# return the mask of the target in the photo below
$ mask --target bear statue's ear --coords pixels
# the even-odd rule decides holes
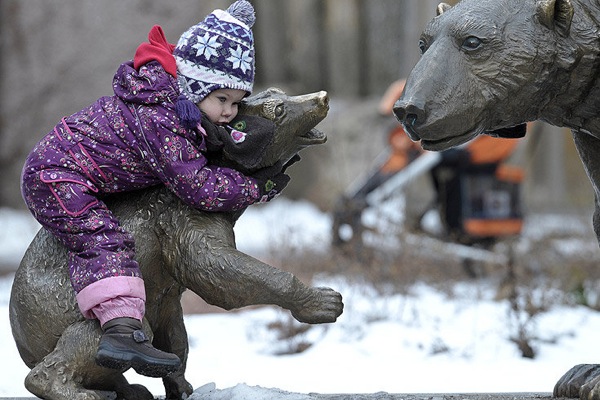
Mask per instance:
[[[540,21],[543,25],[549,29],[555,29],[561,36],[566,37],[569,35],[570,28],[574,12],[571,0],[538,0],[536,5],[537,7],[537,14]]]
[[[443,3],[439,3],[436,9],[436,16],[438,16],[442,14],[451,8],[451,5],[441,2]]]

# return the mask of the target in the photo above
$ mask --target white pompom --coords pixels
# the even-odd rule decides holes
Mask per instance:
[[[256,18],[255,14],[254,9],[250,2],[246,0],[237,0],[235,3],[231,4],[227,10],[228,13],[237,19],[244,23],[250,27],[254,25]]]

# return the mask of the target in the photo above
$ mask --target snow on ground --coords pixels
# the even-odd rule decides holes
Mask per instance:
[[[32,239],[39,228],[39,225],[28,213],[7,208],[0,208],[0,266],[12,266],[17,265]]]
[[[190,350],[186,376],[197,390],[191,399],[254,399],[281,398],[291,400],[304,399],[303,393],[351,393],[528,392],[551,392],[556,381],[575,364],[600,362],[600,349],[596,344],[600,323],[600,314],[583,307],[558,307],[539,316],[532,327],[537,358],[523,359],[511,339],[517,328],[511,324],[509,303],[494,301],[495,289],[483,280],[457,285],[451,297],[425,285],[415,285],[408,294],[380,295],[370,287],[332,278],[323,278],[321,284],[329,285],[344,295],[345,311],[335,324],[314,326],[291,341],[280,340],[269,326],[275,323],[290,327],[296,326],[285,311],[270,306],[238,312],[185,316],[189,336]],[[287,245],[327,245],[331,219],[309,204],[280,199],[268,205],[250,208],[235,227],[239,249],[255,254],[266,251],[267,242],[285,239]],[[0,377],[0,396],[29,396],[22,381],[29,370],[19,357],[10,332],[8,306],[11,279],[10,275],[0,280],[0,353],[4,355]],[[19,258],[35,231],[30,219],[21,213],[0,209],[0,257]],[[161,380],[142,377],[128,371],[130,381],[143,383],[156,395],[164,395]],[[301,342],[313,343],[307,350],[299,354],[276,355],[296,346]]]

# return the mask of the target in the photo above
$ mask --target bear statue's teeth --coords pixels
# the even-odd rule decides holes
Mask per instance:
[[[302,135],[301,138],[305,139],[311,143],[309,144],[320,144],[325,143],[326,139],[327,141],[327,136],[321,131],[315,128],[314,128]]]

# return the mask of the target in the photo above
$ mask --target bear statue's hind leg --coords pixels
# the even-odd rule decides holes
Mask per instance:
[[[65,381],[58,379],[56,375],[51,378],[52,374],[48,374],[48,364],[42,366],[46,358],[40,365],[35,367],[26,378],[25,383],[26,388],[32,393],[39,397],[54,400],[105,400],[110,397],[109,391],[104,391],[85,389],[79,384],[68,373],[62,372],[58,376],[65,378]],[[122,382],[116,384],[115,391],[117,395],[115,400],[153,400],[154,396],[144,386],[136,384],[129,384],[122,375],[114,377],[116,382],[122,380]],[[61,370],[61,362],[55,363],[51,361],[53,370]]]
[[[56,400],[106,400],[106,391],[117,392],[117,399],[140,400],[149,400],[154,398],[145,387],[138,385],[129,385],[121,371],[104,368],[96,365],[94,359],[101,332],[97,321],[86,320],[77,322],[67,327],[58,341],[54,350],[32,369],[25,379],[25,387],[32,393],[41,398]]]
[[[193,388],[190,383],[186,380],[182,371],[178,371],[174,373],[169,375],[163,379],[163,383],[165,388],[165,399],[168,400],[181,399],[191,395],[193,391]]]
[[[85,323],[79,322],[68,327],[57,343],[55,349],[44,357],[29,373],[25,379],[25,387],[32,393],[41,398],[56,400],[100,400],[105,398],[101,392],[87,389],[82,385],[83,377],[80,370],[86,363],[78,357],[81,357],[79,344],[71,340],[79,335],[71,334],[82,327]],[[73,354],[77,354],[77,358],[73,358]]]
[[[116,400],[152,400],[155,398],[152,394],[145,386],[137,384],[128,384],[126,380],[125,380],[124,384],[117,387],[115,390],[117,394]]]
[[[46,357],[42,362],[34,367],[30,372],[25,379],[25,386],[27,390],[36,396],[41,398],[57,400],[70,400],[74,399],[81,400],[102,400],[106,398],[99,392],[85,389],[73,382],[69,373],[61,370],[62,368],[60,363],[56,363],[52,360],[47,361]],[[65,378],[67,382],[63,382],[61,378]]]
[[[164,312],[158,317],[159,323],[151,327],[148,320],[144,318],[144,329],[153,334],[152,344],[156,348],[169,353],[177,355],[181,359],[181,364],[177,370],[162,378],[165,391],[165,399],[168,400],[188,398],[193,392],[193,387],[185,378],[185,369],[187,361],[188,351],[188,338],[184,323],[182,310],[179,295],[174,302],[164,301]]]
[[[165,396],[166,400],[188,398],[193,392],[193,387],[185,378],[185,371],[189,349],[188,342],[188,337],[184,321],[180,294],[171,299],[162,301],[161,313],[158,319],[159,323],[152,326],[154,335],[153,344],[155,347],[176,355],[180,358],[181,362],[179,369],[163,378],[163,383],[165,390]]]

